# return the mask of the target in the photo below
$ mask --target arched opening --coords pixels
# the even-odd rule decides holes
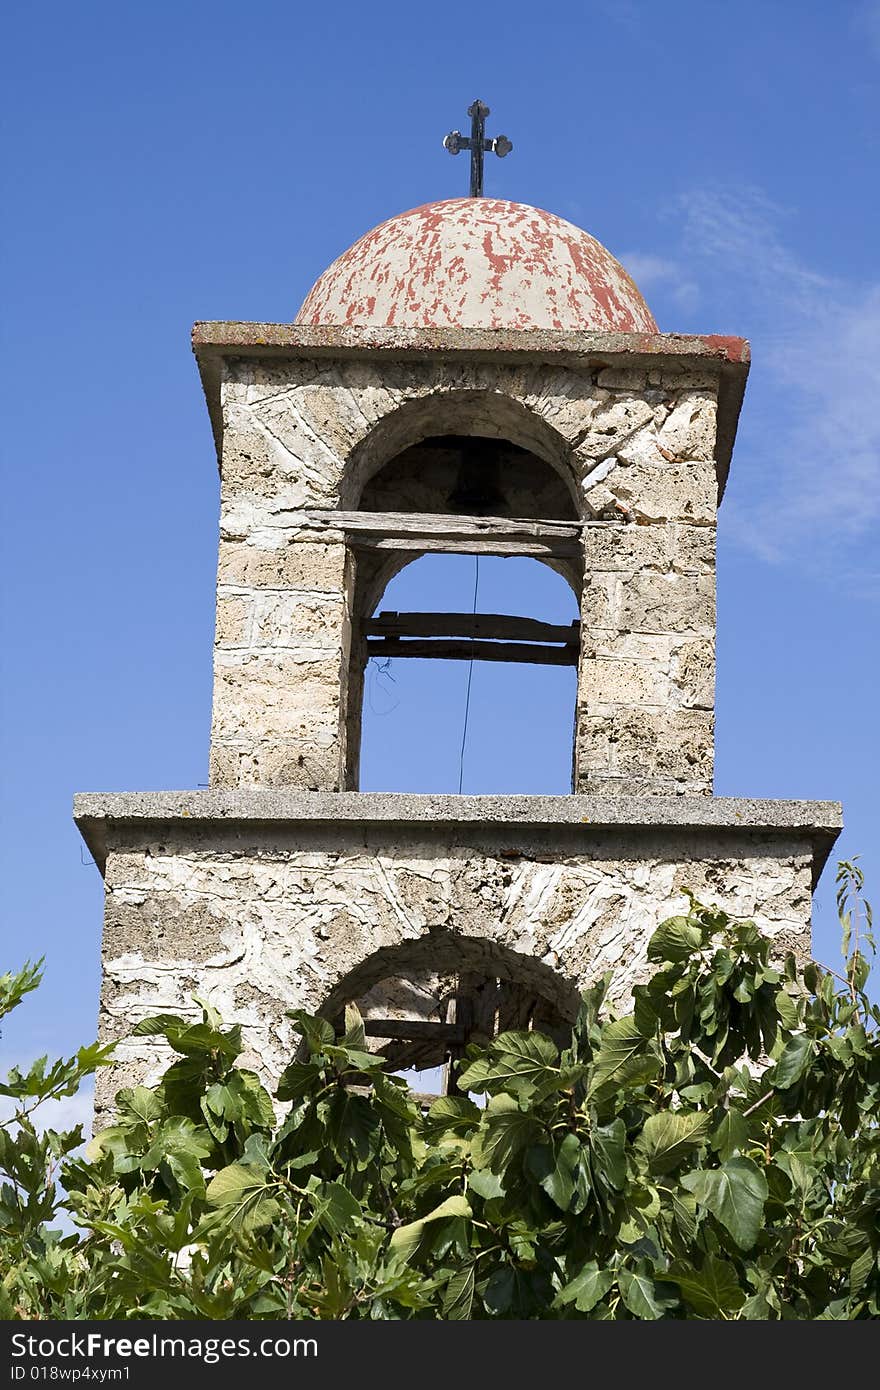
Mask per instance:
[[[571,792],[574,715],[577,690],[577,601],[569,583],[545,564],[530,558],[434,554],[412,561],[394,577],[373,612],[377,629],[384,613],[429,617],[452,610],[475,614],[475,658],[458,638],[425,638],[417,643],[424,656],[406,657],[381,651],[383,640],[369,639],[363,686],[360,786],[364,791],[560,794]],[[490,630],[498,630],[498,617],[513,613],[535,623],[533,631],[558,637],[554,643],[536,642],[523,661],[493,660],[489,648],[517,645],[481,638],[480,617],[489,614]],[[446,655],[433,657],[430,648],[443,646]],[[567,633],[568,648],[557,639]]]
[[[580,517],[566,443],[539,417],[502,393],[453,391],[407,403],[383,419],[351,454],[344,491],[358,510],[346,513],[353,564],[350,593],[351,640],[346,714],[347,786],[364,790],[493,793],[563,793],[571,791],[582,569]]]
[[[368,479],[360,496],[359,510],[378,513],[403,512],[565,520],[577,520],[574,500],[564,477],[542,457],[508,439],[458,434],[446,434],[426,437],[400,452]]]
[[[544,1032],[562,1045],[567,1039],[580,1002],[577,988],[542,962],[485,938],[462,937],[448,930],[437,930],[424,937],[376,952],[342,979],[319,1011],[341,1031],[345,1005],[355,1002],[365,1022],[368,1048],[384,1057],[386,1070],[403,1074],[429,1095],[456,1092],[454,1064],[470,1043],[485,1045],[500,1032],[511,1030]]]
[[[555,474],[567,496],[565,516],[580,516],[579,494],[571,464],[569,443],[540,416],[521,403],[499,391],[453,389],[410,400],[381,418],[350,453],[340,489],[340,506],[345,509],[369,510],[363,494],[377,473],[416,448],[434,448],[439,440],[479,440],[483,450],[493,441],[503,451],[513,448],[531,457],[538,466],[531,480],[540,472],[546,477]],[[512,509],[500,515],[555,516],[558,512],[519,511]],[[406,506],[394,506],[393,510],[407,510]]]

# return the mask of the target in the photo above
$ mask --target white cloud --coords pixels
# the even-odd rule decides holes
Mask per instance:
[[[650,289],[660,287],[678,308],[685,312],[692,312],[699,302],[700,294],[696,281],[675,261],[649,253],[631,251],[617,257],[646,297],[650,299]]]
[[[698,190],[682,199],[684,251],[704,281],[713,284],[712,301],[738,318],[733,325],[717,324],[719,331],[739,331],[752,338],[756,350],[741,432],[749,440],[747,458],[741,444],[733,466],[748,469],[748,502],[730,500],[726,518],[741,543],[768,558],[808,556],[813,564],[834,555],[834,572],[853,577],[864,592],[876,585],[876,568],[870,558],[876,546],[866,544],[865,535],[880,522],[880,284],[861,285],[815,268],[798,255],[780,230],[794,215],[769,201],[759,190],[736,191]]]
[[[93,1089],[84,1087],[74,1096],[44,1102],[32,1112],[31,1118],[39,1132],[50,1128],[57,1131],[73,1129],[77,1124],[82,1124],[86,1139],[90,1136],[93,1116],[94,1096]],[[15,1110],[15,1103],[4,1097],[0,1099],[0,1123],[8,1122]]]

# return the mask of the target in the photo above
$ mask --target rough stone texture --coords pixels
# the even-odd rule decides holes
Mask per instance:
[[[654,319],[632,279],[606,248],[581,229],[542,209],[482,196],[438,201],[397,215],[364,235],[320,275],[297,316],[297,324],[485,328],[656,331]]]
[[[496,976],[530,987],[564,1017],[572,1015],[579,989],[605,969],[614,969],[613,998],[625,1006],[632,984],[644,975],[646,939],[662,918],[686,907],[684,888],[756,921],[780,950],[808,954],[812,878],[837,833],[841,814],[834,804],[746,802],[646,797],[643,801],[585,798],[330,796],[263,792],[82,796],[76,802],[77,821],[103,866],[107,889],[100,1036],[121,1040],[144,1015],[165,1009],[196,1016],[191,994],[200,994],[245,1028],[246,1062],[274,1080],[295,1043],[285,1010],[300,1006],[333,1014],[347,998],[362,998],[386,980],[406,978],[427,997],[444,971]],[[119,1085],[155,1080],[168,1056],[152,1038],[121,1041],[115,1065],[100,1074],[98,1108],[104,1112]],[[424,1017],[425,1003],[416,1001],[405,1016]]]
[[[582,520],[584,559],[564,570],[581,597],[582,647],[576,717],[575,790],[710,793],[713,757],[715,448],[719,378],[710,363],[659,362],[655,370],[534,360],[512,362],[431,355],[405,360],[311,356],[225,359],[220,392],[224,416],[221,521],[211,778],[213,785],[290,785],[322,791],[356,786],[366,616],[405,557],[378,565],[341,526],[315,537],[308,514],[316,510],[447,511],[456,465],[453,451],[421,442],[452,435],[496,440],[501,515]]]
[[[649,389],[676,388],[681,384],[697,389],[719,388],[715,458],[719,502],[723,495],[750,362],[750,344],[741,338],[713,335],[498,329],[305,326],[271,323],[199,322],[193,326],[192,340],[206,396],[219,462],[222,458],[224,428],[221,389],[228,359],[293,360],[399,363],[436,358],[450,363],[485,362],[512,365],[538,361],[578,369],[644,372]]]

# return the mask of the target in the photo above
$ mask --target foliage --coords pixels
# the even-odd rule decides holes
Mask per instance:
[[[81,1132],[37,1132],[30,1111],[44,1098],[71,1094],[84,1075],[107,1060],[108,1049],[86,1048],[70,1061],[13,1073],[0,1093],[16,1102],[16,1118],[0,1130],[0,1316],[27,1318],[341,1318],[860,1319],[880,1317],[880,1010],[865,995],[870,926],[857,866],[842,864],[838,880],[847,959],[844,974],[770,960],[770,944],[753,925],[692,901],[688,914],[662,922],[649,941],[653,977],[634,991],[634,1012],[617,1018],[607,1007],[608,976],[587,990],[567,1048],[536,1032],[503,1032],[484,1050],[470,1048],[457,1077],[462,1094],[439,1099],[423,1115],[402,1081],[383,1072],[352,1007],[341,1039],[323,1019],[295,1014],[303,1045],[279,1081],[282,1123],[256,1074],[238,1066],[242,1038],[204,1002],[199,1024],[166,1015],[144,1020],[134,1032],[163,1036],[177,1057],[158,1086],[120,1091],[115,1122],[79,1153]],[[0,1002],[7,1011],[39,980],[37,966],[0,980]],[[79,1228],[64,1234],[52,1225],[65,1210]]]

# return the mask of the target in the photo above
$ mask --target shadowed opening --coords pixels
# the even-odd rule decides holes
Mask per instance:
[[[347,485],[359,508],[349,536],[351,633],[346,724],[346,783],[352,790],[563,793],[571,791],[577,673],[580,645],[579,601],[582,584],[582,540],[566,443],[537,416],[498,392],[455,392],[411,402],[385,418],[352,456]]]
[[[541,961],[484,938],[463,937],[445,929],[431,931],[427,936],[378,951],[340,981],[319,1011],[341,1031],[345,1004],[355,1002],[365,1021],[369,1049],[385,1057],[387,1071],[434,1074],[417,1083],[438,1094],[456,1092],[454,1065],[469,1044],[485,1045],[501,1031],[542,1031],[561,1044],[566,1041],[580,1002],[577,988]]]

